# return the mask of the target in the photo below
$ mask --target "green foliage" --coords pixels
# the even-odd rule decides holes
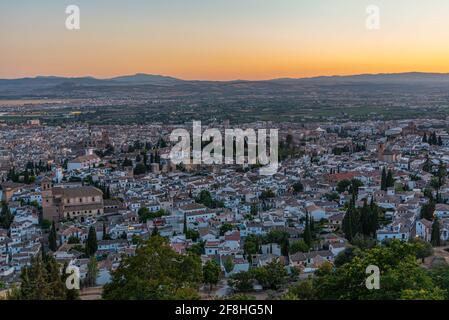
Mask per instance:
[[[288,277],[288,273],[284,266],[281,262],[275,260],[265,265],[266,266],[251,269],[247,272],[240,272],[232,275],[229,281],[230,286],[237,292],[248,291],[252,290],[254,281],[256,281],[265,289],[276,290],[286,283]]]
[[[286,283],[288,274],[287,271],[282,263],[277,261],[273,261],[262,267],[252,269],[251,271],[255,278],[259,283],[265,289],[277,290],[280,286]]]
[[[0,212],[0,227],[4,229],[8,230],[14,219],[14,217],[11,212],[7,204],[4,203]]]
[[[49,249],[54,252],[57,250],[57,235],[56,230],[55,223],[53,220],[52,224],[48,239],[49,245]]]
[[[262,192],[260,196],[260,199],[262,200],[271,199],[269,198],[274,198],[275,196],[274,192],[270,189],[269,189],[262,191]]]
[[[340,197],[338,193],[334,192],[330,193],[327,193],[325,196],[328,201],[332,201],[337,202],[340,200]]]
[[[210,286],[210,290],[212,290],[213,285],[215,285],[218,283],[220,279],[221,269],[218,263],[214,260],[208,260],[203,267],[203,277],[204,283],[209,284]]]
[[[431,221],[433,220],[433,216],[435,209],[435,204],[433,201],[429,201],[429,203],[423,205],[420,212],[421,216],[421,218]]]
[[[188,229],[186,233],[186,238],[189,239],[190,239],[195,242],[199,239],[200,235],[198,231],[192,229]]]
[[[46,256],[43,261],[40,254],[38,256],[32,259],[30,266],[23,267],[21,273],[21,285],[9,295],[8,299],[15,300],[69,300],[78,299],[78,290],[68,290],[65,285],[66,276],[65,273],[60,271],[61,267],[51,255]]]
[[[301,281],[297,284],[290,287],[288,291],[288,294],[290,294],[290,299],[289,296],[285,296],[284,295],[283,300],[315,300],[315,291],[313,287],[313,283],[311,279],[308,279]]]
[[[415,248],[415,252],[416,256],[418,259],[422,259],[423,263],[425,258],[433,255],[433,249],[431,244],[419,238],[415,238],[410,241],[410,242]]]
[[[40,221],[40,226],[43,230],[47,230],[51,228],[52,222],[50,220],[46,219],[42,219],[41,223]]]
[[[387,176],[385,167],[383,167],[381,177],[381,190],[386,191],[387,189],[387,182],[386,184]]]
[[[363,182],[357,179],[352,179],[351,182],[350,187],[348,191],[352,194],[357,195],[358,193],[359,188],[363,186]]]
[[[400,299],[403,300],[445,300],[445,294],[444,290],[437,288],[426,290],[428,289],[421,289],[417,290],[411,289],[406,289],[402,291]]]
[[[196,202],[204,205],[209,208],[217,208],[224,207],[224,206],[223,202],[217,201],[213,199],[209,191],[205,190],[202,190],[197,198],[196,197]]]
[[[262,238],[262,240],[264,244],[275,243],[279,244],[281,247],[281,251],[283,255],[288,255],[289,239],[290,235],[287,232],[278,230],[272,230],[266,235]]]
[[[134,167],[133,174],[136,175],[141,175],[146,173],[147,172],[147,168],[144,163],[139,163]]]
[[[131,167],[133,165],[132,161],[127,158],[126,157],[122,163],[122,166],[125,167]]]
[[[304,188],[302,183],[299,181],[297,182],[295,182],[292,186],[292,190],[293,188],[294,193],[298,193],[303,192]]]
[[[258,214],[258,206],[256,204],[252,204],[254,205],[251,205],[251,215],[255,216],[256,215]]]
[[[445,299],[449,299],[449,266],[446,264],[442,264],[432,268],[430,272],[430,276],[432,277],[434,283],[436,284],[445,291]]]
[[[67,241],[69,245],[70,244],[78,244],[80,243],[80,239],[78,237],[74,236],[70,236]]]
[[[200,255],[204,254],[204,242],[200,242],[198,243],[194,243],[191,247],[187,249],[188,252],[193,254],[195,255],[202,256]]]
[[[440,224],[438,219],[436,218],[432,225],[431,238],[431,242],[433,246],[439,246],[441,245],[440,230]]]
[[[336,190],[340,193],[342,193],[348,190],[349,186],[351,185],[351,181],[346,179],[344,180],[342,180],[337,183]]]
[[[354,198],[352,198],[349,204],[349,206],[345,215],[342,222],[342,227],[346,238],[351,242],[356,235],[356,234],[360,234],[366,237],[374,237],[379,226],[379,221],[380,210],[378,206],[372,202],[368,206],[366,199],[362,208],[356,208]]]
[[[387,188],[394,187],[394,185],[395,181],[393,176],[393,172],[389,169],[386,177],[386,186]]]
[[[340,267],[346,263],[350,263],[353,259],[354,257],[359,256],[363,253],[362,252],[358,247],[348,247],[338,254],[337,255],[334,260],[334,264],[336,267]]]
[[[124,257],[119,266],[112,274],[112,281],[104,286],[103,294],[103,298],[109,300],[147,300],[176,299],[198,299],[197,287],[202,282],[202,271],[200,257],[193,255],[181,255],[172,250],[167,242],[167,240],[159,236],[154,236],[136,249],[136,254],[133,256]]]
[[[261,243],[261,238],[253,234],[250,234],[245,238],[243,248],[245,253],[248,257],[248,261],[252,261],[252,255],[256,254],[259,252]]]
[[[220,236],[223,236],[226,232],[231,231],[235,228],[234,227],[233,225],[228,223],[225,223],[221,225],[220,228],[219,233],[220,231]]]
[[[234,264],[233,259],[231,256],[226,256],[223,261],[223,266],[226,272],[228,273],[232,272],[234,268]]]
[[[377,245],[377,241],[375,238],[363,235],[359,233],[357,233],[353,238],[351,242],[351,244],[363,250],[370,249],[376,246]]]
[[[89,261],[87,268],[87,272],[84,284],[87,287],[92,287],[96,285],[96,281],[98,276],[99,270],[98,272],[98,267],[96,258],[93,256],[92,256]]]
[[[85,247],[85,252],[89,257],[94,255],[96,252],[98,248],[96,233],[95,227],[93,226],[92,225],[89,229],[88,236]]]
[[[334,268],[326,265],[321,268],[315,273],[316,277],[313,280],[313,284],[314,294],[317,299],[368,299],[391,300],[422,297],[437,299],[441,298],[442,291],[438,287],[438,283],[434,282],[429,273],[418,265],[417,260],[420,250],[419,245],[412,243],[405,243],[398,240],[394,240],[383,246],[378,246],[351,257],[348,261]],[[366,269],[370,264],[379,267],[380,273],[380,286],[381,290],[368,290],[365,285],[365,281],[367,277]]]
[[[289,253],[292,254],[296,253],[297,252],[308,252],[310,249],[309,245],[302,239],[301,240],[293,242],[290,246],[289,249]]]
[[[249,271],[247,272],[242,272],[236,273],[231,276],[229,280],[229,284],[235,291],[240,292],[244,292],[251,291],[253,288],[254,278],[251,272]]]
[[[303,235],[303,237],[305,244],[309,247],[311,247],[312,243],[312,237],[311,224],[311,220],[312,220],[307,213],[306,215],[305,224]]]
[[[428,155],[426,156],[426,160],[423,166],[423,171],[430,173],[431,173],[433,169],[433,165]]]
[[[147,220],[152,220],[156,218],[159,218],[165,215],[167,215],[167,212],[163,209],[161,209],[155,212],[150,212],[148,208],[144,207],[142,207],[138,210],[139,220],[142,224],[143,223],[147,222]]]
[[[135,233],[132,237],[131,241],[133,245],[138,245],[142,243],[143,241],[142,237],[138,235],[135,235]]]

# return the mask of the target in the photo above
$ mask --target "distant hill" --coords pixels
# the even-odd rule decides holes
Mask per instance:
[[[301,83],[324,84],[355,83],[366,83],[389,84],[415,84],[438,83],[445,84],[449,83],[449,73],[433,73],[411,72],[406,73],[396,73],[366,74],[343,76],[324,76],[305,78],[282,78],[269,80],[272,82],[287,84],[297,84]]]
[[[67,84],[83,86],[96,85],[103,83],[103,81],[92,77],[85,77],[71,78],[51,76],[38,76],[33,78],[7,79],[0,79],[0,89],[3,91],[7,90],[22,89],[26,90],[37,89],[43,89],[55,87],[63,84]]]
[[[157,75],[146,74],[142,73],[137,73],[139,74],[115,77],[108,80],[115,81],[126,83],[141,84],[164,85],[172,85],[177,84],[184,81],[173,77]]]
[[[135,93],[141,92],[145,94],[166,92],[168,96],[176,92],[181,92],[186,95],[193,94],[201,94],[205,97],[212,95],[220,95],[228,99],[232,96],[262,96],[269,95],[282,97],[301,94],[308,91],[328,90],[332,87],[335,92],[351,91],[357,93],[373,93],[380,94],[394,89],[404,92],[415,92],[428,93],[436,89],[441,90],[449,90],[449,74],[437,73],[431,73],[409,72],[410,73],[382,74],[367,74],[344,76],[325,76],[306,78],[285,78],[257,81],[238,80],[232,81],[216,81],[184,80],[166,76],[140,73],[133,75],[120,76],[107,79],[99,79],[92,77],[76,77],[40,76],[32,78],[10,79],[0,79],[0,98],[14,98],[44,96],[49,97],[93,97],[113,94],[120,95],[129,91],[129,86],[133,86]]]
[[[99,79],[92,77],[70,77],[48,76],[39,76],[31,78],[7,79],[0,79],[0,88],[11,87],[21,87],[46,88],[54,86],[67,85],[81,86],[100,85],[133,84],[169,85],[173,85],[184,81],[175,78],[157,75],[143,74],[137,74],[133,75],[121,76],[109,79]]]
[[[326,84],[348,83],[363,82],[388,84],[389,83],[429,83],[438,82],[449,83],[449,73],[432,73],[410,72],[409,73],[375,74],[366,74],[343,76],[323,76],[304,78],[282,78],[258,81],[238,80],[232,81],[184,80],[168,76],[156,75],[140,73],[115,77],[107,79],[100,79],[92,77],[73,77],[45,76],[39,76],[32,78],[6,79],[0,79],[0,86],[45,86],[60,85],[64,83],[69,83],[79,85],[114,85],[118,83],[122,84],[174,85],[191,83],[192,84],[213,84],[217,85],[224,84],[238,84],[253,85],[262,83],[293,84],[310,83],[316,85],[321,83]]]

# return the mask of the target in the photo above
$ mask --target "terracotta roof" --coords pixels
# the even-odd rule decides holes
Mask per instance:
[[[88,197],[97,196],[101,196],[104,194],[101,190],[91,186],[85,186],[81,187],[69,188],[64,188],[56,187],[51,190],[53,190],[53,194],[58,195],[60,195],[67,198]]]

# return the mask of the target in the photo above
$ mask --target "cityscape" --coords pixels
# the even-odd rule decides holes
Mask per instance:
[[[319,60],[307,55],[303,73],[294,64],[284,76],[276,71],[276,58],[259,57],[267,69],[242,68],[240,74],[230,62],[230,71],[208,59],[196,72],[178,65],[197,64],[200,56],[182,58],[165,69],[166,61],[158,56],[159,46],[165,49],[165,40],[156,39],[153,70],[139,54],[139,71],[124,61],[119,73],[114,64],[104,70],[101,58],[88,51],[84,57],[96,56],[98,68],[75,58],[81,74],[62,62],[56,49],[45,57],[16,56],[17,43],[8,38],[0,73],[0,300],[188,300],[211,301],[245,300],[260,301],[337,300],[449,300],[449,66],[435,58],[427,69],[420,58],[410,54],[420,71],[397,59],[398,68],[358,69],[365,64],[357,60],[346,72],[338,69],[347,63],[335,60],[335,68],[321,69]],[[91,45],[87,35],[104,32],[93,29],[90,13],[83,22],[83,9],[96,11],[98,7],[79,0],[81,9],[62,10],[62,27],[68,14],[75,28],[56,32],[78,32],[80,45]],[[208,316],[209,309],[193,309],[183,304],[175,314]],[[223,46],[231,46],[220,25],[201,15],[197,24],[210,23],[223,37]],[[254,314],[272,314],[271,306],[261,304],[245,311]],[[260,16],[273,5],[269,0],[256,11]],[[171,29],[165,32],[185,45],[184,41]],[[19,8],[12,5],[1,12],[18,13]],[[29,38],[28,49],[40,47]],[[443,55],[447,47],[431,47]],[[447,4],[434,0],[441,8],[449,10]],[[221,2],[221,8],[226,16],[229,8]],[[296,50],[280,43],[280,50]],[[176,161],[173,154],[182,154],[183,161]],[[167,9],[161,3],[156,9],[163,13]],[[352,11],[357,8],[353,1],[347,1]],[[22,25],[15,32],[31,31]],[[321,7],[308,4],[313,13]],[[5,17],[5,26],[15,22]],[[49,9],[56,6],[44,0]],[[58,54],[54,64],[49,59]],[[243,23],[237,15],[236,25]]]

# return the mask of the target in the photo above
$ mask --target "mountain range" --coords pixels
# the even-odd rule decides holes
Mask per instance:
[[[139,73],[132,75],[126,75],[105,79],[101,79],[88,76],[82,77],[37,76],[32,78],[4,79],[0,79],[0,86],[45,86],[43,87],[62,85],[60,84],[69,83],[75,85],[124,85],[128,84],[133,85],[168,85],[168,86],[191,82],[192,83],[226,83],[249,82],[269,82],[281,84],[316,84],[373,83],[393,84],[422,83],[449,83],[449,73],[437,73],[409,72],[407,73],[395,73],[365,74],[342,76],[323,76],[303,78],[283,78],[264,80],[244,80],[222,81],[198,80],[184,80],[168,76]]]
[[[89,77],[77,77],[39,76],[32,78],[8,79],[0,79],[0,99],[16,99],[45,97],[62,98],[93,98],[107,96],[117,98],[126,95],[130,97],[150,97],[154,98],[180,96],[200,96],[204,99],[221,96],[220,99],[241,98],[247,99],[251,97],[267,98],[275,96],[279,98],[304,96],[312,94],[318,97],[325,97],[324,93],[342,95],[355,94],[361,97],[367,94],[375,94],[380,97],[388,93],[397,94],[431,94],[436,91],[441,95],[449,90],[449,74],[439,73],[430,73],[411,72],[391,74],[365,74],[345,76],[325,76],[306,78],[284,78],[265,80],[245,80],[223,81],[195,80],[184,80],[168,76],[139,73],[134,75],[127,75],[104,79]]]

